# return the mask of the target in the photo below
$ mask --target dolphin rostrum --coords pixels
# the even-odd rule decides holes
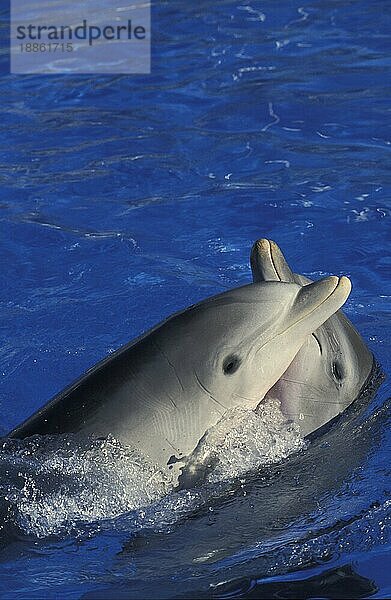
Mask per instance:
[[[358,396],[372,370],[374,359],[361,337],[343,313],[339,310],[307,337],[295,358],[268,394],[280,400],[282,412],[298,424],[302,435],[307,435],[324,425],[348,407]],[[276,242],[261,238],[253,246],[251,254],[251,264],[254,282],[268,281],[297,283],[305,288],[312,283],[310,279],[292,272]]]
[[[82,435],[105,436],[111,434],[122,443],[135,447],[178,478],[188,459],[207,430],[218,422],[228,409],[235,407],[254,409],[286,371],[309,336],[337,311],[347,299],[351,288],[349,278],[332,276],[303,287],[295,282],[287,283],[279,281],[254,283],[214,296],[175,314],[134,341],[118,350],[92,368],[27,420],[11,432],[10,437],[22,438],[36,434],[78,433]]]

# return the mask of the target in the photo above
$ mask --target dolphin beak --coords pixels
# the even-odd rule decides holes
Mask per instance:
[[[342,306],[348,297],[351,290],[350,280],[346,276],[340,277],[332,276],[301,287],[297,286],[298,290],[286,315],[284,324],[282,329],[271,342],[275,344],[268,353],[274,352],[274,368],[272,385],[263,397],[270,397],[271,390],[292,362],[295,356],[309,335],[313,333]],[[258,404],[258,406],[262,403],[262,399]]]
[[[290,310],[290,323],[287,329],[293,327],[301,329],[301,325],[308,333],[311,333],[320,326],[344,304],[350,293],[351,289],[351,282],[346,276],[340,277],[332,276],[301,287]]]
[[[251,251],[250,262],[253,274],[254,281],[272,281],[295,282],[294,275],[286,261],[284,256],[279,247],[274,241],[263,238],[255,242]]]

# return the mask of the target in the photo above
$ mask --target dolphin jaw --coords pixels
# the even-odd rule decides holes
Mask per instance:
[[[351,284],[349,279],[343,275],[341,278],[335,276],[331,276],[326,278],[304,286],[299,291],[295,299],[291,308],[292,322],[284,331],[293,327],[297,327],[301,322],[305,326],[306,334],[312,333],[339,309],[344,304],[350,293],[351,289]]]
[[[289,313],[293,314],[291,321],[275,335],[257,348],[255,355],[269,343],[273,343],[281,336],[287,336],[289,340],[278,342],[281,348],[287,347],[292,341],[297,350],[286,365],[281,374],[267,390],[257,400],[253,399],[255,403],[253,410],[257,410],[258,406],[267,398],[270,397],[270,393],[279,381],[283,374],[293,362],[302,345],[307,336],[311,334],[339,309],[346,300],[351,290],[350,280],[346,277],[331,276],[324,279],[302,287],[299,291],[291,306]]]

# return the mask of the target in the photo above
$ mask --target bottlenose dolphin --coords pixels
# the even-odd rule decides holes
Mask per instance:
[[[110,434],[123,443],[137,448],[177,478],[205,432],[219,421],[228,409],[239,406],[254,409],[287,369],[308,337],[339,309],[348,297],[351,287],[349,279],[332,276],[303,287],[297,283],[269,282],[254,283],[211,297],[172,316],[133,342],[121,348],[91,369],[26,421],[11,432],[10,437],[22,438],[36,434],[78,433],[83,435],[106,436]]]
[[[287,370],[267,395],[280,399],[282,412],[299,425],[301,433],[305,436],[321,427],[347,408],[358,396],[371,372],[374,362],[374,358],[357,331],[342,312],[338,311],[308,337]],[[305,287],[312,282],[309,278],[292,272],[276,242],[260,238],[253,246],[250,259],[254,282],[270,281],[294,282]]]

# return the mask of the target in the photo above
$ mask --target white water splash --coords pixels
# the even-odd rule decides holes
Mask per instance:
[[[299,427],[292,422],[288,422],[285,416],[281,413],[279,400],[270,398],[259,406],[257,412],[241,408],[234,408],[227,411],[220,421],[205,434],[196,451],[194,464],[209,462],[215,465],[208,475],[208,482],[215,482],[240,476],[249,471],[254,470],[261,466],[277,462],[285,458],[290,454],[304,447],[304,441],[300,434]]]
[[[80,440],[75,435],[38,436],[25,440],[5,440],[0,448],[0,494],[14,509],[15,521],[25,533],[39,537],[68,534],[79,529],[82,524],[99,522],[148,507],[148,521],[156,523],[158,515],[170,520],[184,516],[188,510],[194,510],[194,500],[199,497],[206,501],[201,487],[193,492],[173,492],[173,482],[168,474],[132,448],[125,447],[113,438]],[[208,470],[206,481],[210,484],[242,475],[246,472],[277,461],[302,448],[304,443],[296,425],[287,422],[280,410],[280,402],[269,398],[256,413],[250,410],[236,408],[228,411],[220,421],[204,435],[191,462],[191,467],[196,469],[199,462],[211,461],[214,466]],[[160,502],[164,497],[164,511]]]
[[[68,533],[82,523],[109,519],[151,503],[168,493],[172,487],[170,479],[159,467],[151,463],[137,451],[123,446],[113,438],[87,440],[80,442],[75,436],[36,436],[24,441],[7,440],[3,445],[0,457],[1,470],[12,474],[7,483],[0,481],[5,499],[15,507],[17,523],[24,532],[40,537]]]

